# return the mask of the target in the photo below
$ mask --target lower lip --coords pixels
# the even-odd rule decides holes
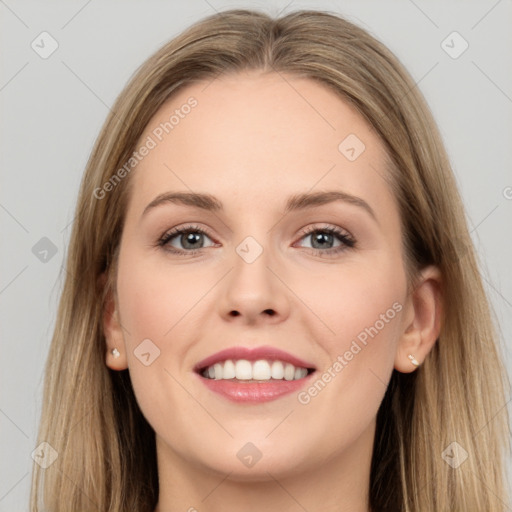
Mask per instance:
[[[265,402],[275,400],[284,396],[298,391],[307,383],[314,372],[301,379],[291,381],[281,380],[262,382],[247,382],[231,380],[221,380],[209,379],[199,376],[201,380],[210,390],[215,392],[234,402],[255,403]]]

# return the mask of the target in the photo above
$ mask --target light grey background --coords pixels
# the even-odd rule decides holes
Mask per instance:
[[[383,41],[403,62],[426,97],[441,130],[465,202],[472,235],[482,261],[482,273],[502,331],[503,345],[508,368],[512,369],[510,341],[512,336],[512,229],[512,30],[512,0],[450,1],[414,0],[380,1],[235,1],[197,0],[184,2],[158,1],[71,1],[47,2],[0,0],[1,72],[0,76],[1,128],[1,160],[0,219],[2,231],[0,274],[1,356],[0,361],[0,511],[27,511],[31,467],[41,403],[43,368],[54,326],[56,310],[64,274],[62,270],[80,181],[91,147],[114,99],[139,64],[165,42],[202,17],[230,7],[260,8],[274,15],[303,8],[324,9],[341,13]],[[455,30],[469,43],[469,48],[455,60],[446,53],[440,44]],[[58,42],[58,49],[45,60],[31,48],[31,44],[45,30]],[[44,236],[54,243],[58,252],[43,263],[31,249]]]

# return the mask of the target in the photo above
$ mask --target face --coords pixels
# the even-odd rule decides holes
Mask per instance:
[[[170,99],[152,119],[138,145],[149,148],[131,173],[131,194],[122,235],[117,276],[116,316],[123,356],[110,367],[128,366],[138,404],[156,433],[159,455],[244,479],[261,478],[268,470],[280,475],[313,469],[347,455],[359,443],[370,444],[374,434],[375,418],[393,369],[400,337],[405,330],[408,302],[398,207],[385,177],[383,145],[374,132],[350,105],[315,81],[271,74],[250,73],[194,84]],[[182,200],[161,194],[189,194]]]

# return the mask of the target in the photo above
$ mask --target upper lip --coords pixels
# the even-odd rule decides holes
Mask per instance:
[[[296,367],[301,367],[315,370],[315,365],[274,347],[268,346],[250,347],[236,346],[219,351],[202,360],[195,365],[194,370],[198,372],[216,363],[224,361],[229,359],[234,360],[240,360],[242,359],[250,361],[263,360],[277,360],[294,365]]]

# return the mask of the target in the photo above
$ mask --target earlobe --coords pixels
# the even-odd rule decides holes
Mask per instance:
[[[118,317],[118,310],[114,295],[111,290],[108,290],[105,300],[103,315],[103,330],[106,342],[106,365],[113,370],[123,370],[127,368],[127,360],[124,339],[121,324]],[[107,278],[102,275],[102,283],[105,284]]]
[[[397,349],[395,361],[395,369],[403,373],[409,373],[413,371],[423,362],[438,339],[441,328],[442,306],[442,299],[441,274],[438,268],[434,266],[429,266],[422,271],[416,286],[409,299],[408,309],[410,313],[404,325]]]
[[[126,356],[123,348],[122,352],[116,347],[112,349],[107,350],[106,359],[106,364],[110,369],[118,371],[123,370],[127,368]]]

